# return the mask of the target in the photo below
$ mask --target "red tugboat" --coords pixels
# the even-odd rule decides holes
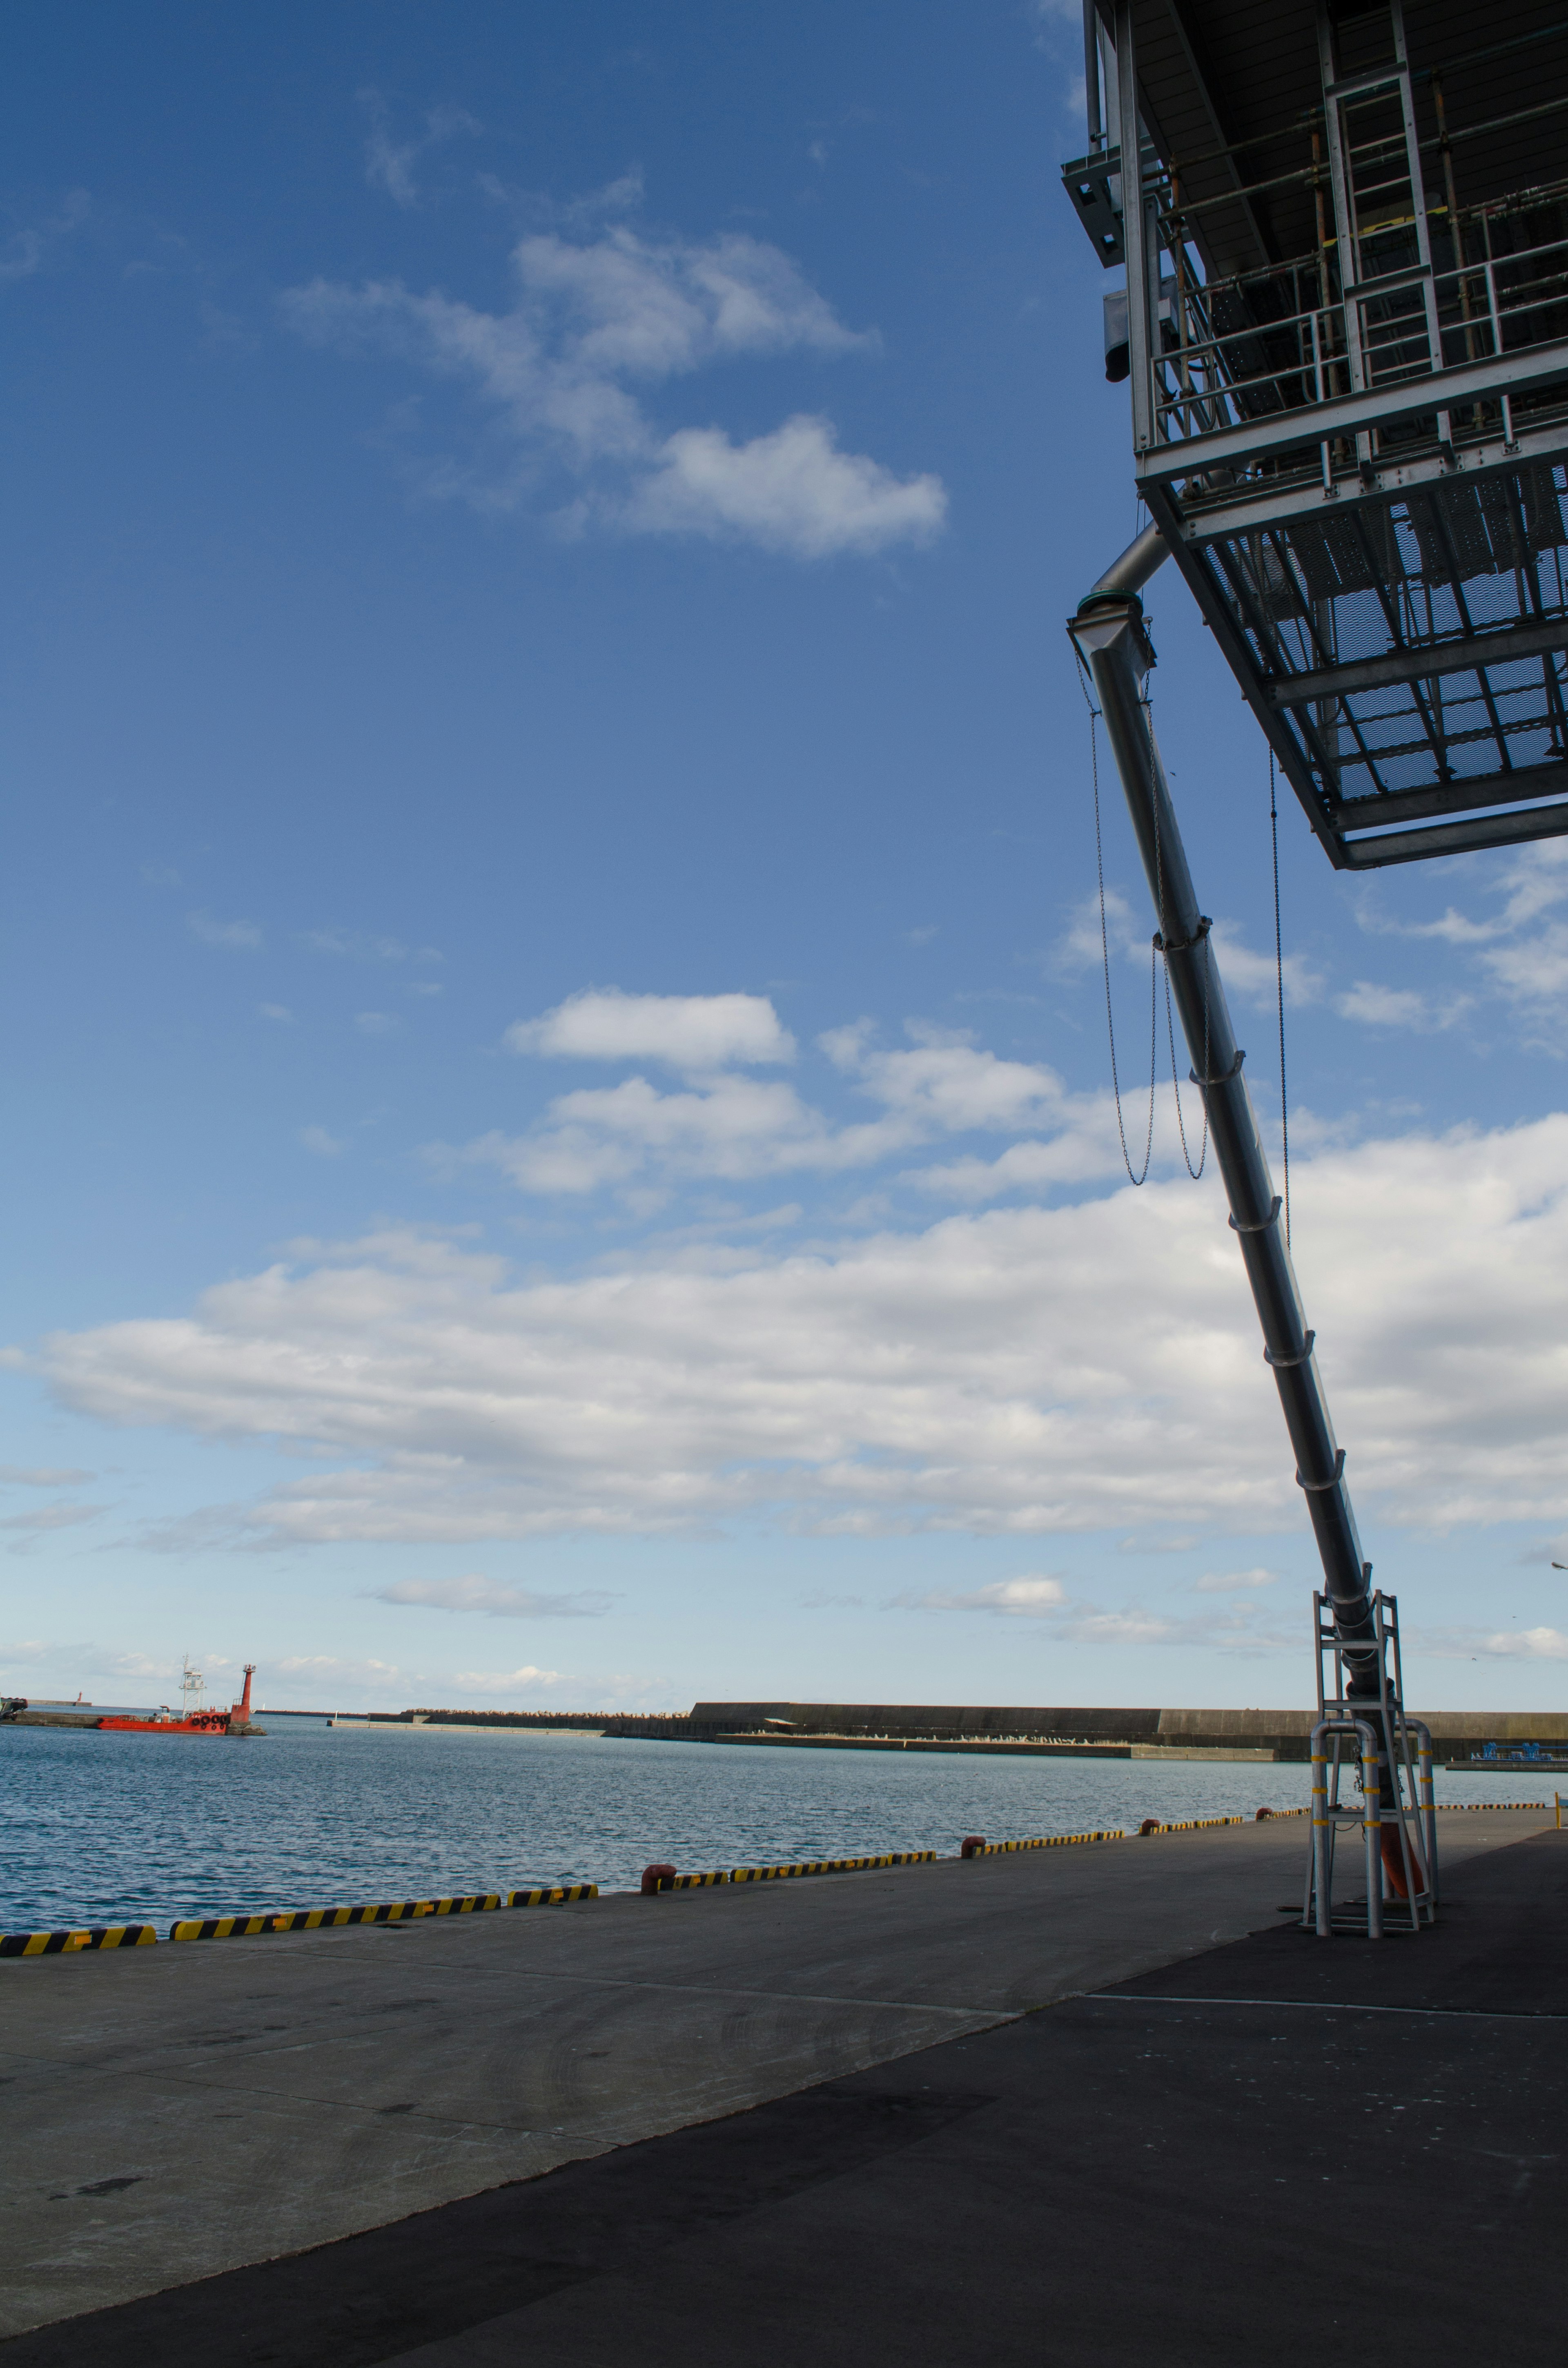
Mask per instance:
[[[165,1704],[153,1717],[106,1716],[95,1722],[99,1730],[157,1735],[218,1736],[236,1738],[263,1736],[266,1731],[254,1724],[251,1717],[251,1690],[255,1665],[244,1664],[243,1697],[227,1711],[200,1706],[203,1681],[199,1673],[190,1669],[187,1657],[182,1679],[182,1691],[187,1699],[182,1714],[177,1716]],[[196,1706],[189,1705],[192,1693],[198,1698]]]

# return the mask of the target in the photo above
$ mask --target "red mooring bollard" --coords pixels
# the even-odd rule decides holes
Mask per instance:
[[[642,1895],[652,1895],[672,1886],[676,1874],[676,1865],[666,1862],[653,1862],[644,1867],[640,1888]]]
[[[1259,1808],[1256,1813],[1255,1822],[1260,1822],[1273,1817],[1275,1814],[1271,1807],[1264,1806]]]
[[[985,1851],[986,1846],[985,1838],[975,1835],[969,1835],[961,1840],[960,1855],[962,1860],[971,1860]]]
[[[1143,1820],[1139,1828],[1140,1838],[1161,1830],[1161,1821],[1156,1818],[1150,1817]]]

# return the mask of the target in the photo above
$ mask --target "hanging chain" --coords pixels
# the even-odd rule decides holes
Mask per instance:
[[[1279,1055],[1283,1184],[1283,1204],[1287,1249],[1290,1247],[1290,1206],[1285,1011],[1283,979],[1281,908],[1278,847],[1276,761],[1272,746],[1269,753],[1270,819],[1276,930],[1278,1019]]]
[[[1135,1174],[1129,1151],[1116,1053],[1104,875],[1101,811],[1097,756],[1097,723],[1100,712],[1093,701],[1081,655],[1076,652],[1080,682],[1089,712],[1098,896],[1103,970],[1114,1098],[1121,1152],[1126,1171],[1133,1187],[1141,1187],[1147,1179],[1151,1162],[1157,1064],[1157,980],[1155,953],[1151,951],[1151,1074],[1145,1143],[1141,1171]]]

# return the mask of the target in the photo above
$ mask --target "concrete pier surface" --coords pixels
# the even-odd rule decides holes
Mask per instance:
[[[1445,1914],[1437,1931],[1377,1944],[1301,1936],[1276,1910],[1300,1895],[1304,1819],[752,1887],[3,1965],[6,2368],[75,2359],[205,2358],[215,2336],[273,2363],[749,2362],[763,2311],[774,2359],[968,2358],[1088,2362],[1210,2360],[1231,2341],[1305,2361],[1335,2332],[1361,2340],[1370,2307],[1432,2360],[1473,2358],[1477,2328],[1517,2362],[1561,2356],[1562,2078],[1568,2055],[1568,1846],[1546,1811],[1442,1815]],[[1454,2296],[1483,2270],[1468,2322]]]

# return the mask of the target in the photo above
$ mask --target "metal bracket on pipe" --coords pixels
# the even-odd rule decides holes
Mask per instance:
[[[1263,1353],[1266,1363],[1278,1370],[1297,1367],[1307,1362],[1312,1355],[1315,1334],[1309,1328],[1304,1335],[1304,1345],[1299,1351],[1292,1353],[1276,1352],[1266,1346]]]
[[[1342,1477],[1346,1458],[1346,1451],[1342,1448],[1337,1451],[1334,1474],[1330,1479],[1316,1481],[1306,1480],[1298,1471],[1296,1476],[1297,1485],[1304,1490],[1312,1492],[1326,1492],[1337,1486]]]
[[[1212,927],[1211,919],[1205,916],[1200,916],[1197,926],[1190,936],[1185,939],[1167,939],[1163,932],[1155,931],[1152,941],[1154,948],[1167,955],[1183,951],[1207,938]]]
[[[1228,1082],[1241,1072],[1245,1057],[1245,1050],[1238,1049],[1231,1067],[1221,1075],[1205,1076],[1200,1075],[1194,1069],[1189,1069],[1189,1081],[1199,1087],[1213,1087]]]
[[[1266,1232],[1277,1224],[1281,1209],[1282,1203],[1279,1196],[1275,1194],[1268,1217],[1261,1221],[1250,1222],[1240,1221],[1233,1214],[1228,1221],[1232,1229],[1243,1234]]]

